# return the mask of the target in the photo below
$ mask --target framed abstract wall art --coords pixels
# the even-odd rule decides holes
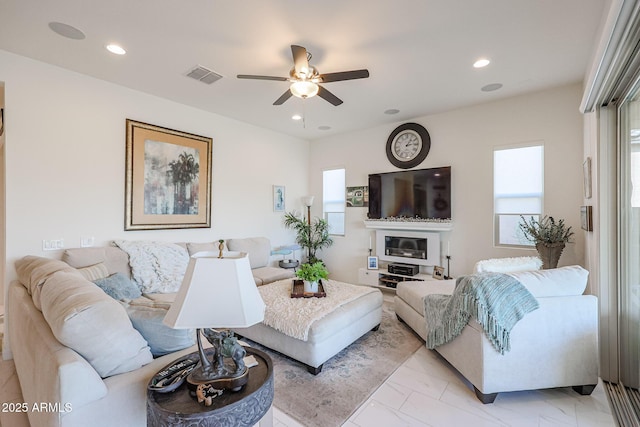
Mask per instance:
[[[126,166],[125,189],[125,230],[177,229],[182,228],[211,228],[212,139],[210,138],[127,119],[126,124]]]

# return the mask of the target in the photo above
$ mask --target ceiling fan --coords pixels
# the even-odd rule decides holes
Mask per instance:
[[[367,69],[320,74],[317,69],[308,63],[312,56],[304,47],[296,45],[291,45],[292,54],[294,62],[294,66],[289,73],[289,77],[279,77],[255,75],[237,75],[237,78],[246,79],[285,81],[291,82],[290,88],[272,104],[275,105],[281,105],[293,95],[297,97],[305,99],[317,95],[324,99],[335,106],[342,104],[342,100],[319,84],[332,82],[365,78],[369,78],[369,73]]]

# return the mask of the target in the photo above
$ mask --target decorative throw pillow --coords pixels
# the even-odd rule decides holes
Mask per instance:
[[[181,284],[189,262],[189,256],[186,248],[173,243],[145,241],[128,241],[120,240],[113,243],[129,255],[129,263],[131,267],[132,277],[134,281],[143,293],[164,293],[177,292]]]
[[[82,268],[78,268],[78,270],[87,280],[91,281],[95,281],[109,276],[109,271],[104,263],[97,263],[97,264]]]
[[[48,278],[42,288],[41,296],[42,312],[54,335],[61,343],[77,352],[89,362],[102,378],[137,369],[153,360],[149,347],[139,332],[133,328],[124,308],[92,283],[77,273],[58,271]]]
[[[109,276],[92,281],[108,295],[117,300],[131,300],[139,297],[143,294],[138,287],[127,277],[121,273],[115,273]]]
[[[180,350],[191,346],[195,344],[195,335],[193,329],[173,329],[165,325],[163,321],[168,309],[163,307],[156,307],[145,305],[141,305],[125,304],[125,308],[133,326],[146,340],[154,357],[160,356]]]
[[[76,269],[61,261],[48,258],[33,256],[26,256],[16,262],[15,266],[18,279],[25,287],[32,298],[34,305],[38,310],[42,311],[41,298],[41,289],[51,275],[59,271],[63,271],[76,274],[81,277],[79,273]]]
[[[475,264],[474,273],[490,272],[505,273],[540,270],[543,262],[537,257],[512,257],[508,258],[497,258],[479,261]]]

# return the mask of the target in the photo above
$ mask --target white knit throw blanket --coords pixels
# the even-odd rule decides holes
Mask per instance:
[[[310,328],[313,323],[329,314],[337,308],[366,294],[378,291],[366,286],[361,286],[330,280],[323,280],[322,283],[327,297],[317,298],[291,298],[292,279],[285,279],[258,288],[266,306],[263,323],[289,336],[303,341],[307,341]]]

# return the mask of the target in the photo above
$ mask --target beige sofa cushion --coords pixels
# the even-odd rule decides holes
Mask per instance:
[[[129,258],[126,252],[114,246],[107,246],[105,247],[71,248],[64,251],[62,256],[62,260],[71,266],[77,268],[83,268],[102,263],[107,267],[109,274],[113,274],[119,272],[124,274],[128,277],[132,277],[129,265]]]
[[[186,245],[188,252],[190,256],[194,255],[196,253],[204,251],[218,251],[219,243],[209,242],[203,243],[187,243]]]
[[[295,277],[295,273],[291,270],[281,268],[273,267],[261,267],[259,268],[252,269],[252,274],[257,285],[259,286],[280,280]]]
[[[42,287],[41,296],[42,312],[54,335],[62,344],[73,349],[87,360],[103,378],[137,369],[153,360],[149,347],[139,332],[134,329],[124,308],[95,285],[76,273],[64,271],[58,271],[50,276]]]
[[[231,239],[227,240],[227,248],[231,251],[235,251],[248,253],[251,268],[254,269],[267,266],[268,265],[271,253],[271,247],[269,239],[262,237],[256,237],[250,238]]]
[[[35,256],[26,256],[16,262],[15,265],[18,279],[25,287],[32,298],[34,305],[38,310],[42,311],[41,302],[41,289],[46,280],[53,274],[58,271],[64,271],[75,274],[82,278],[76,269],[61,261]]]

